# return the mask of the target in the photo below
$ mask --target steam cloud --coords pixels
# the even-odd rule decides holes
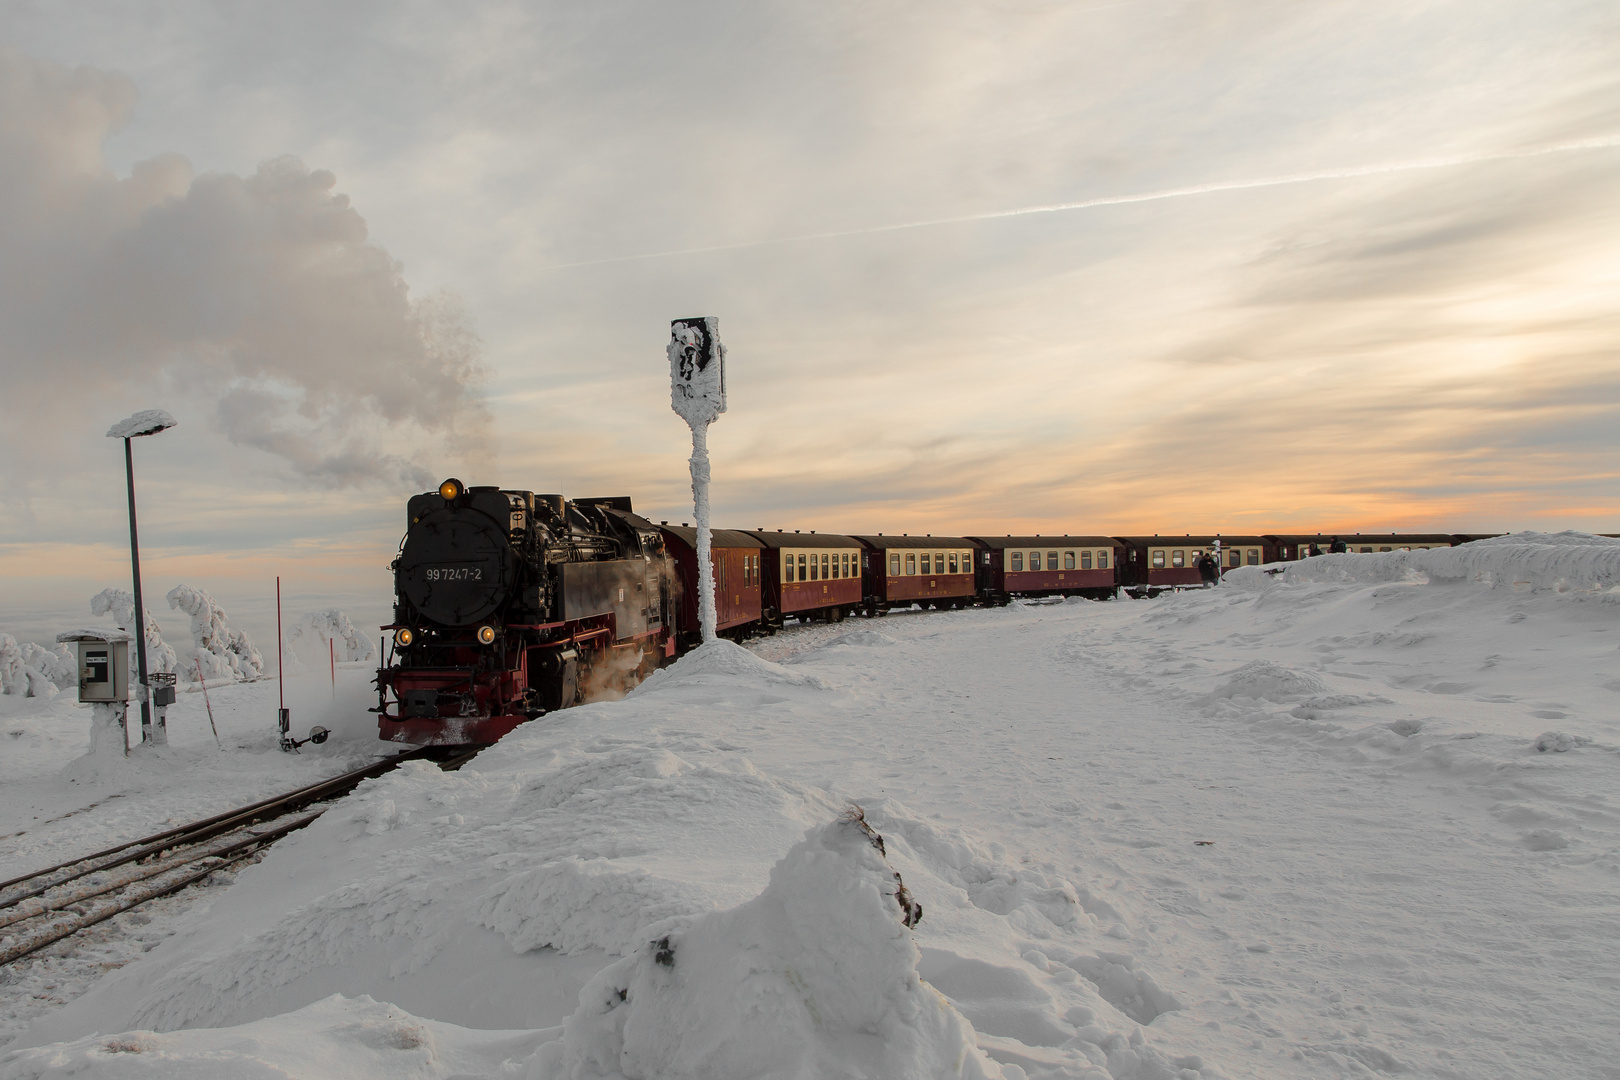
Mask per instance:
[[[127,391],[163,383],[217,402],[216,422],[231,441],[280,456],[300,475],[337,486],[375,480],[421,486],[433,476],[389,443],[423,447],[423,432],[455,450],[474,449],[485,415],[472,391],[480,375],[477,339],[453,299],[413,299],[399,263],[367,237],[366,222],[334,188],[335,176],[287,156],[264,162],[252,176],[194,174],[187,160],[170,153],[136,164],[127,179],[113,175],[101,145],[130,116],[137,94],[127,77],[86,67],[72,69],[0,47],[0,369],[9,393],[9,456],[26,455],[26,442],[98,393],[124,407],[144,397]]]

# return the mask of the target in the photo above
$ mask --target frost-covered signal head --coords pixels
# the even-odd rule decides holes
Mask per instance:
[[[691,424],[710,424],[726,410],[724,365],[725,349],[718,336],[718,317],[698,317],[672,320],[671,339],[667,349],[671,369],[672,409]]]

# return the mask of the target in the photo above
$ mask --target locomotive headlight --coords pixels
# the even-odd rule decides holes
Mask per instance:
[[[415,641],[415,633],[409,628],[402,628],[397,631],[395,636],[396,644],[401,647],[408,647]]]
[[[439,494],[447,501],[453,501],[460,497],[465,489],[459,480],[452,478],[446,480],[440,485]]]
[[[493,643],[496,635],[493,627],[486,625],[479,628],[477,632],[477,638],[480,643],[485,645],[489,645]]]

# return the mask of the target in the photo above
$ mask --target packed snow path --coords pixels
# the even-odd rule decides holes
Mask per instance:
[[[446,1062],[493,1043],[455,1025],[532,1029],[501,1053],[555,1062],[576,993],[616,955],[633,955],[647,923],[745,904],[798,836],[853,800],[863,805],[922,909],[920,973],[972,1023],[980,1047],[1012,1077],[1290,1077],[1383,1074],[1496,1078],[1606,1076],[1620,1057],[1620,923],[1613,900],[1620,879],[1618,593],[1394,580],[1273,583],[1247,573],[1219,589],[1141,602],[1036,605],[802,628],[756,644],[764,665],[725,645],[689,657],[621,702],[586,707],[522,729],[454,777],[423,769],[379,780],[283,846],[174,937],[29,1033],[18,1046],[138,1028],[221,1028],[133,1041],[200,1061],[226,1040],[274,1062],[281,1014],[306,1007],[298,1024],[341,1033],[361,994],[400,1005],[385,1023],[431,1030]],[[105,1053],[93,1039],[39,1052],[77,1076],[134,1076],[138,1055]],[[28,1050],[0,1063],[0,1077],[57,1075]],[[383,1043],[353,1035],[356,1062]],[[386,1060],[353,1075],[389,1075]]]

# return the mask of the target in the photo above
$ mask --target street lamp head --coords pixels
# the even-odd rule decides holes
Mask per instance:
[[[137,412],[130,417],[113,425],[107,433],[107,437],[125,439],[155,434],[177,425],[175,418],[165,410],[156,409]]]

